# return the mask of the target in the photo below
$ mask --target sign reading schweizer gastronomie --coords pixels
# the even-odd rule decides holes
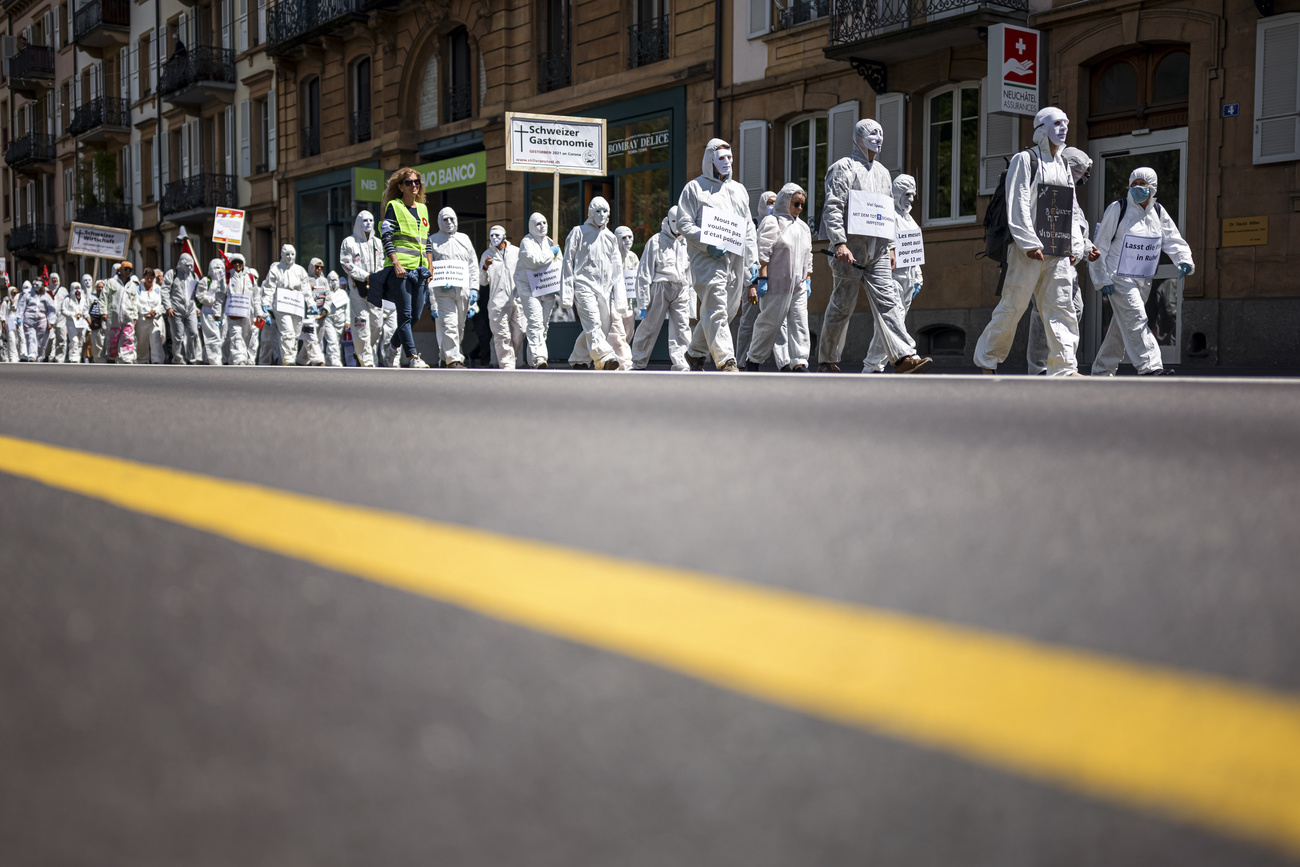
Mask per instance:
[[[131,230],[73,222],[70,227],[68,254],[122,260],[128,253]]]
[[[589,175],[605,175],[606,120],[593,118],[541,115],[506,112],[507,130],[507,170]]]
[[[1008,24],[997,24],[988,29],[988,111],[1001,113],[1035,115],[1039,109],[1040,83],[1039,31]]]

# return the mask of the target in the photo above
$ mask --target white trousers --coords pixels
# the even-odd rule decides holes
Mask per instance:
[[[210,365],[223,365],[223,345],[222,322],[216,319],[213,315],[201,314],[200,327],[202,337],[203,351],[206,357],[205,362]]]
[[[1036,302],[1031,302],[1031,312],[1026,357],[1029,374],[1037,375],[1046,372],[1048,349],[1047,342],[1041,316],[1037,312]],[[1073,292],[1072,305],[1076,315],[1076,319],[1072,345],[1077,359],[1083,310],[1083,298],[1077,268],[1073,276]]]
[[[743,288],[744,271],[742,256],[727,253],[720,259],[714,259],[708,253],[692,250],[691,255],[691,267],[695,290],[700,302],[699,319],[694,328],[688,354],[698,357],[711,356],[717,369],[736,357],[730,329],[730,322],[737,315]]]
[[[863,366],[863,373],[882,372],[885,368],[889,360],[885,341],[879,329],[873,331],[872,339]],[[912,285],[906,286],[895,280],[901,306],[901,311],[904,317],[909,312],[912,299]]]
[[[1139,373],[1148,373],[1163,369],[1160,348],[1148,324],[1145,305],[1152,288],[1151,280],[1144,280],[1141,288],[1121,288],[1118,284],[1109,299],[1112,310],[1112,317],[1091,369],[1093,376],[1113,376],[1125,355],[1133,363]]]
[[[1078,321],[1073,307],[1071,274],[1074,270],[1067,257],[1048,257],[1042,262],[1030,259],[1020,247],[1013,244],[1008,253],[1010,259],[1002,296],[975,348],[974,363],[982,368],[994,369],[1008,358],[1019,320],[1032,300],[1036,302],[1044,327],[1048,348],[1047,369],[1050,376],[1066,376],[1078,371],[1072,335],[1078,331]]]
[[[819,337],[819,363],[839,363],[846,340],[848,324],[856,307],[859,291],[866,290],[873,321],[874,335],[880,335],[888,360],[894,362],[916,354],[915,343],[907,331],[905,320],[906,310],[902,305],[897,283],[893,279],[888,251],[871,262],[857,262],[867,268],[866,272],[837,260],[832,260],[833,288],[823,319],[822,331]]]
[[[136,342],[137,362],[143,364],[164,364],[164,345],[165,331],[161,319],[153,319],[141,318],[136,320]]]
[[[810,349],[810,341],[807,314],[807,294],[801,281],[791,292],[769,291],[757,304],[759,311],[754,322],[753,333],[747,355],[749,361],[762,364],[772,355],[781,336],[785,335],[788,345],[786,352],[777,355],[778,367],[807,366]],[[781,354],[786,356],[786,365],[781,364]]]
[[[233,365],[250,365],[254,363],[253,355],[249,348],[249,344],[256,329],[251,318],[245,317],[238,318],[232,317],[227,317],[227,346],[229,357],[229,363]],[[262,346],[276,341],[269,338],[261,341]],[[270,328],[270,323],[265,327]]]
[[[516,300],[523,312],[526,322],[526,343],[528,355],[527,363],[532,367],[548,362],[547,337],[550,319],[559,299],[558,293],[533,298],[530,291],[516,289]]]
[[[449,290],[435,287],[432,292],[434,303],[438,312],[435,329],[441,358],[445,366],[455,362],[464,363],[464,357],[460,347],[467,310],[465,293],[459,288]]]
[[[678,283],[658,282],[651,284],[649,291],[649,303],[644,317],[635,332],[632,344],[632,364],[634,369],[645,369],[666,318],[669,326],[668,340],[671,369],[677,371],[689,371],[685,356],[692,337],[690,326],[690,304],[692,297],[688,287]]]
[[[596,291],[583,285],[574,285],[574,307],[583,330],[576,340],[569,360],[570,364],[601,364],[610,358],[617,358],[609,340],[609,335],[612,324],[608,292]]]

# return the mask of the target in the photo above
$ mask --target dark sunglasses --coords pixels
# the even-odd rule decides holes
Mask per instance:
[[[795,201],[791,203],[791,208],[804,209],[805,203],[801,201]]]
[[[412,179],[407,178],[400,183],[405,186],[413,186],[417,187],[422,185],[422,180],[418,178]]]

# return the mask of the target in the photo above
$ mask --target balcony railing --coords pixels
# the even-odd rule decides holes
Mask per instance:
[[[46,46],[28,45],[13,56],[10,60],[10,78],[16,82],[33,82],[46,79],[52,82],[55,75],[54,54],[53,50]]]
[[[205,173],[170,182],[165,187],[160,209],[163,216],[218,207],[235,207],[237,203],[236,186],[236,177],[232,175]]]
[[[216,82],[234,85],[236,76],[233,50],[204,45],[192,47],[183,54],[175,55],[163,64],[158,84],[158,94],[165,99],[194,85],[205,82]]]
[[[988,11],[1027,14],[1030,0],[929,0],[835,0],[830,27],[830,41],[832,45],[856,42],[877,36],[888,30],[920,25],[969,12]]]
[[[670,18],[667,15],[629,26],[629,49],[628,62],[629,70],[667,59],[669,55],[669,46]]]
[[[130,229],[133,223],[132,206],[122,203],[107,203],[77,209],[75,218],[77,222],[95,225]]]
[[[273,52],[285,50],[313,36],[351,20],[363,20],[365,0],[279,0],[267,7],[267,46]]]
[[[354,144],[371,141],[371,113],[369,109],[357,112],[353,112],[350,116],[350,143]]]
[[[777,23],[778,29],[785,30],[818,19],[826,17],[830,14],[831,0],[801,0],[801,2],[791,2],[787,8],[779,11]]]
[[[469,83],[450,87],[445,91],[444,110],[444,122],[448,123],[465,119],[470,117],[472,113],[472,89]]]
[[[303,157],[309,157],[319,155],[321,151],[320,142],[320,129],[319,125],[311,125],[302,127],[301,148],[301,153]]]
[[[47,134],[32,133],[15,140],[5,151],[5,161],[10,166],[16,168],[39,163],[53,162],[55,158],[55,145],[54,138]]]
[[[53,224],[39,223],[30,223],[23,225],[15,226],[10,234],[7,247],[10,252],[52,251],[58,248],[58,237],[56,228]]]
[[[79,41],[101,27],[118,27],[130,29],[130,0],[91,0],[73,13],[73,22],[74,41]]]
[[[119,97],[100,96],[79,107],[75,111],[68,131],[74,136],[79,136],[102,126],[126,128],[130,125],[129,102]]]
[[[567,51],[538,54],[539,71],[538,86],[539,93],[545,93],[571,85],[571,53]]]

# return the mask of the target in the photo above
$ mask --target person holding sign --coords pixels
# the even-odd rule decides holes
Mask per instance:
[[[487,286],[486,312],[498,369],[513,370],[516,366],[516,353],[512,323],[515,307],[515,295],[514,275],[518,266],[519,248],[509,242],[504,227],[497,225],[489,229],[489,246],[480,259],[480,285]]]
[[[685,359],[692,370],[702,370],[706,357],[711,356],[718,371],[732,372],[739,371],[730,329],[730,322],[738,312],[744,285],[755,283],[756,273],[746,279],[752,266],[757,267],[757,240],[746,188],[733,179],[733,155],[728,142],[715,138],[708,142],[702,159],[701,174],[687,184],[680,195],[678,228],[688,247],[692,280],[700,305],[699,317]]]
[[[678,207],[673,205],[662,222],[660,232],[648,240],[639,261],[636,277],[637,306],[644,311],[643,319],[635,332],[632,347],[632,362],[634,370],[645,370],[666,316],[669,324],[668,349],[672,371],[689,371],[685,356],[690,340],[690,298],[688,287],[691,279],[690,264],[685,242],[678,234]]]
[[[764,217],[758,228],[757,252],[760,269],[757,284],[751,291],[757,295],[760,311],[756,319],[745,365],[747,371],[758,371],[771,354],[783,325],[785,327],[793,364],[806,370],[809,342],[806,283],[813,270],[811,232],[802,217],[808,194],[799,185],[791,183],[782,187],[774,204],[772,214]]]
[[[992,375],[1009,354],[1018,323],[1032,299],[1036,303],[1048,343],[1048,376],[1079,376],[1073,336],[1079,328],[1072,300],[1072,265],[1085,254],[1086,233],[1081,233],[1074,219],[1074,180],[1064,154],[1069,118],[1058,108],[1050,107],[1039,111],[1034,120],[1034,146],[1012,156],[1005,180],[1007,221],[1012,241],[1006,253],[1007,269],[1002,296],[975,348],[974,361],[986,373]]]
[[[530,365],[534,369],[548,368],[547,335],[549,323],[561,290],[560,274],[562,267],[560,249],[547,234],[547,220],[542,214],[535,212],[529,217],[529,232],[521,241],[514,277],[515,296],[526,317],[526,338]]]
[[[355,296],[350,299],[354,313],[352,332],[356,364],[361,367],[392,366],[394,350],[391,343],[397,327],[396,306],[391,302],[372,304],[367,299],[371,277],[384,268],[384,251],[382,243],[374,230],[374,217],[368,210],[361,210],[355,219],[353,233],[340,243],[340,261]]]
[[[477,276],[471,287],[469,275],[476,275],[478,259],[472,240],[466,235],[458,232],[458,218],[454,209],[445,206],[438,214],[439,231],[429,238],[431,285],[436,312],[435,323],[440,355],[446,368],[462,369],[466,367],[460,346],[469,307],[477,303]]]
[[[611,298],[611,318],[610,341],[620,362],[620,370],[632,369],[631,342],[635,327],[635,283],[639,257],[632,250],[634,236],[630,227],[618,226],[614,233],[619,245],[619,251],[622,261],[623,279]]]
[[[132,364],[136,360],[135,337],[135,322],[138,303],[138,294],[132,279],[133,265],[128,261],[123,261],[118,266],[114,276],[107,281],[105,293],[110,300],[108,305],[110,328],[108,355],[110,362]]]
[[[223,325],[225,321],[223,305],[226,277],[225,266],[220,258],[210,260],[207,278],[199,281],[195,286],[194,299],[199,306],[199,322],[203,343],[203,352],[206,357],[196,356],[193,363],[200,363],[219,366],[223,365],[223,347],[225,340]],[[188,254],[183,254],[181,260],[189,258]]]
[[[1145,307],[1162,252],[1174,261],[1181,278],[1191,274],[1194,268],[1191,251],[1168,212],[1156,201],[1157,175],[1150,167],[1139,167],[1130,174],[1128,200],[1112,202],[1107,208],[1097,231],[1096,242],[1101,256],[1089,266],[1093,282],[1110,301],[1113,315],[1091,369],[1092,375],[1113,376],[1126,353],[1141,375],[1160,375],[1173,372],[1164,369],[1158,344],[1149,327]]]
[[[819,372],[838,373],[848,327],[860,290],[866,290],[875,330],[896,373],[918,373],[930,365],[930,359],[917,356],[915,343],[906,330],[904,307],[893,279],[894,214],[891,179],[888,169],[875,158],[884,145],[883,127],[873,119],[861,119],[854,127],[852,153],[831,165],[826,174],[822,230],[834,253],[832,264],[833,288],[825,313],[819,343]]]
[[[218,278],[215,309],[225,313],[227,320],[226,351],[231,365],[251,365],[255,363],[250,345],[255,336],[254,318],[257,311],[259,292],[241,254],[233,253],[228,256],[231,270],[223,283]],[[222,356],[218,353],[208,359],[211,364]],[[220,277],[220,273],[210,266],[209,274]],[[263,343],[276,342],[268,334]]]
[[[171,339],[173,364],[196,364],[201,362],[200,336],[201,332],[194,297],[199,281],[193,258],[187,253],[183,253],[179,258],[176,268],[168,271],[163,279],[162,290],[167,309],[167,325]]]
[[[307,303],[303,292],[309,288],[307,271],[295,263],[296,250],[291,244],[284,244],[280,261],[272,265],[263,283],[263,306],[273,313],[279,339],[279,356],[281,365],[292,365],[295,361]],[[265,345],[270,341],[262,340],[263,350],[260,354],[259,362],[269,355]]]
[[[82,359],[85,336],[89,328],[88,305],[80,283],[73,281],[69,293],[60,304],[60,313],[65,322],[67,341],[65,357],[56,360],[72,363],[79,363]]]
[[[575,342],[569,361],[574,369],[614,370],[619,368],[620,362],[609,340],[612,323],[611,299],[615,292],[623,293],[622,260],[617,239],[607,227],[610,211],[607,201],[602,196],[594,196],[589,206],[587,220],[572,230],[566,242],[562,274],[563,291],[571,296],[583,330]]]
[[[917,191],[916,181],[911,175],[901,174],[894,179],[892,187],[896,222],[896,245],[893,275],[904,317],[910,309],[910,305],[920,292],[923,285],[923,277],[921,268],[924,258],[921,230],[910,213]],[[863,366],[863,373],[879,373],[884,371],[888,357],[881,331],[877,330],[873,335]],[[920,262],[914,262],[913,247],[919,248]]]

